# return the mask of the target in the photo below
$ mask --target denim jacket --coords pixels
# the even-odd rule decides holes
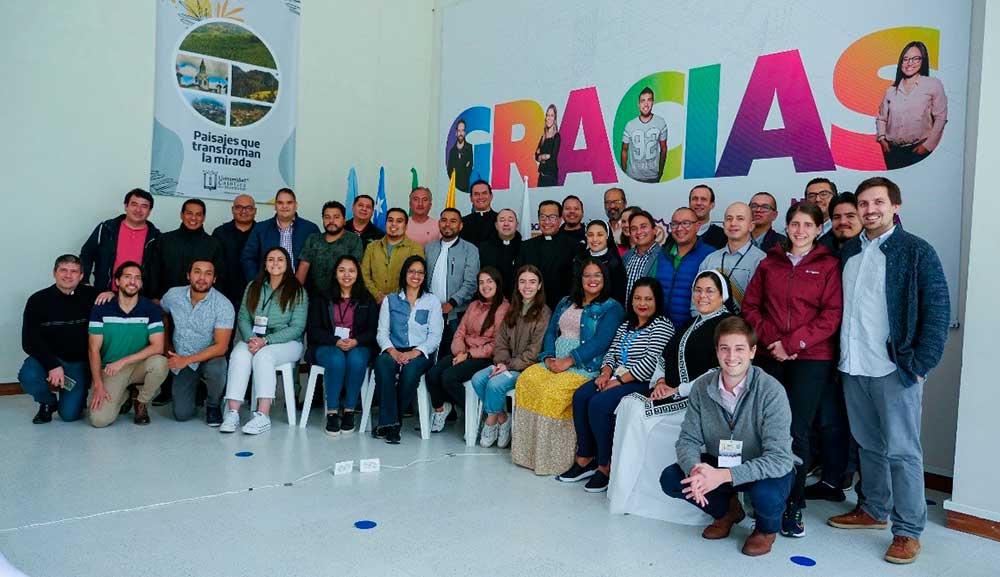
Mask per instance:
[[[581,319],[580,346],[573,350],[571,354],[576,366],[592,372],[599,370],[605,355],[613,339],[618,326],[622,323],[625,314],[623,306],[609,297],[606,301],[585,305]],[[569,297],[564,297],[558,304],[550,319],[543,343],[543,349],[539,356],[539,362],[549,357],[555,357],[555,344],[559,331],[559,318],[573,303]]]

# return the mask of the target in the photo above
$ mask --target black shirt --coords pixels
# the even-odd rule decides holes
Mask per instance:
[[[552,138],[542,139],[536,152],[535,158],[538,163],[538,172],[540,176],[547,176],[558,177],[558,156],[561,138],[558,132]],[[546,160],[538,159],[541,154],[547,154],[551,157]]]
[[[558,233],[551,237],[541,235],[522,242],[519,256],[516,264],[516,268],[529,263],[539,268],[541,272],[547,303],[550,309],[554,310],[559,301],[570,294],[570,290],[574,281],[573,264],[575,256],[584,250],[584,246],[569,235]]]
[[[215,265],[215,274],[217,278],[226,278],[226,270],[221,243],[202,229],[191,230],[182,225],[177,229],[160,235],[150,246],[148,255],[144,256],[143,277],[143,287],[145,295],[152,299],[159,299],[172,287],[189,284],[187,277],[192,262],[199,259],[210,260]]]
[[[459,148],[457,142],[449,151],[447,165],[447,170],[449,178],[453,170],[455,173],[456,188],[463,192],[469,192],[470,178],[473,165],[473,147],[466,141],[463,147]]]
[[[360,232],[355,228],[353,219],[349,219],[344,228],[348,231],[357,234],[362,238],[363,249],[367,247],[370,242],[381,239],[385,236],[385,232],[370,221],[363,231]]]
[[[222,247],[223,258],[225,265],[225,273],[221,278],[217,278],[216,287],[221,292],[232,302],[237,311],[245,288],[251,279],[245,278],[240,258],[244,247],[251,233],[254,223],[245,231],[241,231],[236,225],[234,219],[215,228],[211,236],[218,240]]]
[[[499,238],[496,230],[497,212],[491,209],[485,212],[480,212],[474,211],[462,218],[463,226],[460,236],[462,239],[476,245],[491,239]]]
[[[565,222],[560,229],[560,233],[569,236],[582,243],[586,244],[586,225],[581,224],[580,228],[573,230],[569,230],[564,227],[566,227]],[[614,239],[609,239],[609,246],[612,241]]]
[[[515,265],[522,243],[522,238],[519,232],[515,232],[515,236],[506,244],[498,237],[479,244],[480,262],[481,267],[491,266],[497,269],[501,274],[503,283],[503,294],[509,299],[513,292],[516,283],[514,277],[516,271]]]
[[[67,296],[54,285],[36,292],[28,299],[23,313],[22,334],[22,347],[25,353],[39,361],[47,371],[61,366],[60,361],[71,362],[86,362],[88,358],[88,328],[91,311],[98,291],[87,285],[79,285],[75,291]]]
[[[717,249],[727,246],[728,240],[723,229],[719,226],[715,224],[710,224],[707,230],[703,234],[699,235],[703,242]]]

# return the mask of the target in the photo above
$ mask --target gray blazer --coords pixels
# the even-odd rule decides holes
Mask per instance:
[[[478,249],[466,240],[459,238],[455,244],[448,250],[448,267],[447,290],[448,300],[454,307],[448,315],[448,321],[457,318],[458,313],[465,311],[469,303],[476,294],[478,289],[478,273],[480,268],[479,253]],[[434,280],[433,276],[442,247],[442,240],[436,240],[426,245],[425,250],[427,261],[427,269],[428,287],[432,286]]]

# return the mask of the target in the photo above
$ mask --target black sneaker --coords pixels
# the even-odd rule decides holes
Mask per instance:
[[[570,469],[556,477],[557,481],[569,483],[578,482],[589,478],[595,474],[597,467],[595,460],[591,460],[589,464],[585,466],[581,466],[575,462]]]
[[[385,436],[385,441],[389,444],[400,444],[401,438],[400,432],[402,426],[398,425],[388,427]]]
[[[223,420],[221,407],[215,406],[217,407],[206,406],[206,424],[211,427],[219,427],[222,423]]]
[[[326,422],[325,433],[329,436],[335,437],[340,435],[341,429],[341,423],[339,414],[335,413],[326,413]]]
[[[835,487],[825,482],[819,482],[804,488],[804,498],[807,500],[825,500],[833,502],[842,502],[847,498],[844,492],[841,488]]]
[[[375,426],[372,430],[372,436],[375,438],[385,438],[386,435],[390,426]]]
[[[40,403],[38,410],[32,421],[35,424],[42,424],[51,422],[53,412],[57,409],[56,405],[51,405],[44,403]]]
[[[802,513],[801,508],[789,506],[785,511],[782,518],[780,532],[783,536],[787,537],[800,538],[805,536],[805,530],[802,518]]]
[[[586,492],[593,493],[598,493],[607,491],[609,481],[609,477],[598,469],[591,477],[589,481],[585,484],[584,489]]]
[[[340,429],[342,434],[350,434],[354,432],[354,411],[344,411],[341,416],[340,425]]]

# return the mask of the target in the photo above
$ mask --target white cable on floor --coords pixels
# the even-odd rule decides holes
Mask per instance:
[[[280,487],[289,487],[331,470],[335,467],[332,465],[303,476],[291,482],[277,483],[243,489],[185,498],[128,508],[110,510],[86,515],[76,516],[45,522],[33,523],[11,528],[0,529],[0,533],[10,533],[23,530],[48,526],[118,514],[134,512],[158,508],[182,503],[193,502],[227,496]],[[419,459],[401,466],[380,465],[382,469],[402,470],[421,463],[430,463],[453,457],[480,456],[496,456],[501,453],[460,453],[450,452],[438,457],[426,459]]]

